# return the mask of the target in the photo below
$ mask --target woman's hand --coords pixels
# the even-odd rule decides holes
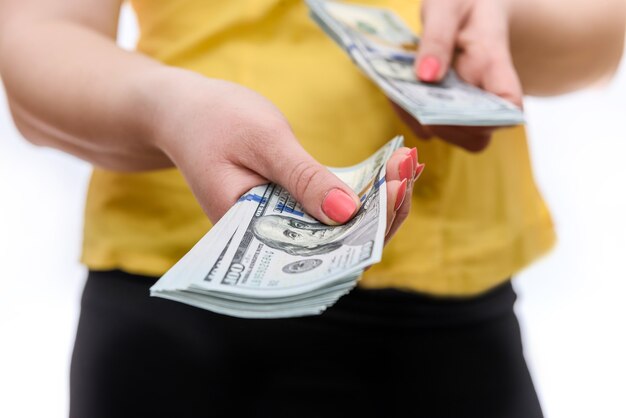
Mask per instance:
[[[522,90],[519,78],[514,67],[509,48],[509,0],[424,0],[422,10],[423,33],[415,66],[416,76],[424,82],[437,83],[444,77],[449,68],[453,66],[462,79],[499,96],[521,107],[522,103]],[[480,151],[487,146],[496,127],[426,126],[422,125],[397,106],[393,106],[401,117],[420,138],[427,139],[435,136],[471,151]]]
[[[276,107],[261,95],[239,85],[224,81],[208,79],[192,73],[182,72],[176,81],[168,76],[158,93],[158,104],[154,111],[154,143],[180,169],[208,217],[215,222],[233,205],[240,196],[254,186],[269,182],[275,182],[285,187],[310,215],[327,224],[341,224],[352,218],[359,208],[359,198],[349,187],[307,153],[298,142],[284,117]],[[387,165],[388,193],[388,230],[392,235],[409,213],[411,191],[416,173],[422,170],[418,166],[416,149],[403,148],[395,152]]]

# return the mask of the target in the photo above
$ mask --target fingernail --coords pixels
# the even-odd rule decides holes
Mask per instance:
[[[418,157],[417,150],[415,147],[411,149],[410,150],[407,154],[411,156],[413,164],[412,166],[415,167],[417,167],[418,163]]]
[[[415,181],[419,178],[425,167],[425,164],[423,163],[417,166],[413,177],[413,181]]]
[[[403,203],[406,195],[407,185],[407,179],[404,179],[399,187],[397,194],[396,202],[394,207],[394,211],[397,211]]]
[[[429,56],[422,59],[419,65],[418,74],[419,78],[423,81],[428,82],[436,82],[440,69],[440,64],[438,59],[431,56]]]
[[[356,211],[357,205],[351,197],[343,191],[339,189],[332,189],[326,196],[322,204],[322,209],[327,216],[332,220],[338,223],[344,223],[348,221]]]
[[[404,180],[405,179],[409,179],[413,177],[413,161],[411,156],[409,155],[408,154],[400,164],[399,167],[399,173],[400,179]]]

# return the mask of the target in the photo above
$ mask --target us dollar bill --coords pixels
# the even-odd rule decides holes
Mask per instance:
[[[315,289],[339,279],[343,276],[380,260],[386,224],[386,191],[384,179],[386,161],[402,143],[402,139],[398,137],[384,146],[364,162],[346,169],[329,168],[334,173],[355,191],[361,200],[361,207],[353,219],[344,225],[330,226],[321,223],[305,213],[300,204],[283,187],[272,183],[262,188],[257,188],[245,196],[246,207],[240,220],[239,227],[218,265],[200,282],[194,282],[194,286],[211,290],[231,291],[236,287],[238,293],[260,297],[286,296]]]
[[[395,150],[403,145],[403,137],[396,137],[363,162],[348,168],[328,168],[359,195],[362,204],[353,219],[344,225],[328,226],[305,213],[301,205],[280,185],[268,184],[255,187],[243,196],[199,243],[151,288],[151,295],[174,300],[223,314],[251,318],[270,318],[318,314],[354,287],[363,270],[381,259],[386,227],[386,192],[385,173],[386,163]]]
[[[438,125],[506,126],[524,123],[522,110],[506,100],[462,81],[453,70],[449,71],[442,82],[435,84],[421,82],[416,78],[413,68],[415,56],[419,48],[419,39],[398,16],[388,9],[350,4],[325,0],[306,0],[313,19],[335,42],[345,50],[362,72],[378,85],[387,96],[423,124]]]

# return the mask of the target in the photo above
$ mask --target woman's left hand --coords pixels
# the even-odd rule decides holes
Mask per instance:
[[[460,77],[469,83],[499,96],[521,107],[522,103],[522,86],[513,64],[509,47],[509,0],[424,0],[422,7],[423,32],[415,65],[416,76],[422,81],[433,83],[440,82],[452,65]],[[430,126],[422,125],[398,106],[394,104],[395,109],[406,124],[422,139],[428,139],[434,136],[471,151],[480,151],[487,147],[494,132],[499,127]]]

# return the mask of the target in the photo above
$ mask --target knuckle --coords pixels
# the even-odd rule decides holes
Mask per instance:
[[[403,222],[408,216],[410,212],[411,208],[411,202],[413,194],[412,192],[413,184],[409,184],[402,204],[396,212],[396,216],[395,221],[399,224]]]
[[[453,48],[453,43],[451,39],[442,34],[432,34],[429,36],[424,38],[423,42],[426,47],[429,51],[437,52],[443,55],[447,54],[451,52]]]
[[[286,134],[291,132],[291,127],[287,121],[280,113],[276,112],[276,114],[270,112],[270,114],[263,115],[262,119],[256,121],[259,131],[268,138],[276,137],[280,137]]]
[[[281,148],[279,143],[291,133],[291,129],[286,121],[278,117],[265,117],[263,118],[238,120],[230,124],[230,129],[232,129],[237,139],[237,143],[235,147],[231,147],[232,151],[238,155],[238,159],[246,166],[252,166],[259,162],[266,165],[272,165],[278,152]]]
[[[398,224],[400,224],[407,218],[410,211],[410,204],[406,203],[404,203],[398,210],[395,217],[394,222]]]
[[[316,181],[318,179],[322,177],[324,173],[324,169],[320,165],[313,162],[305,161],[301,161],[295,165],[289,176],[289,189],[296,195],[296,199],[300,200],[307,195],[311,187]]]
[[[481,137],[467,143],[465,147],[466,150],[471,152],[474,153],[479,153],[485,150],[489,145],[491,141],[491,138],[489,138]]]
[[[512,66],[511,56],[509,50],[508,41],[503,41],[502,38],[507,39],[503,36],[496,36],[489,34],[480,34],[465,40],[466,43],[471,45],[473,59],[481,62],[483,67],[500,66]]]
[[[485,48],[485,64],[489,70],[509,70],[513,67],[510,56],[507,51],[499,51],[492,47],[491,50],[487,44],[484,48]]]

